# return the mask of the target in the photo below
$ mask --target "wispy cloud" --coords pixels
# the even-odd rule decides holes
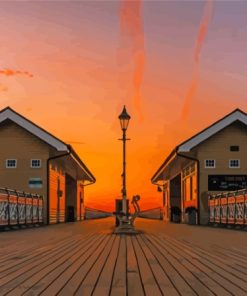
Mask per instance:
[[[27,76],[31,78],[33,77],[33,73],[32,75],[31,73],[27,71],[23,71],[10,69],[4,69],[0,70],[0,75],[8,76],[23,75]]]
[[[182,110],[181,116],[182,120],[187,120],[189,116],[192,104],[193,99],[197,90],[199,81],[199,77],[200,57],[203,44],[207,34],[210,21],[212,17],[213,7],[213,0],[207,0],[205,3],[203,16],[201,20],[197,36],[196,41],[194,52],[194,61],[192,79],[188,89],[187,92]]]
[[[142,118],[143,114],[142,108],[141,89],[143,79],[145,64],[144,32],[143,28],[142,9],[142,0],[130,1],[126,0],[122,0],[120,9],[119,13],[120,23],[120,27],[121,47],[119,53],[119,58],[121,64],[129,63],[128,59],[129,57],[132,59],[133,67],[132,79],[134,91],[133,98],[133,102],[135,107],[139,114],[140,118]],[[129,51],[126,55],[126,47]]]

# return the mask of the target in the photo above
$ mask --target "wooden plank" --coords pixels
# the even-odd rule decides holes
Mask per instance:
[[[240,272],[238,275],[242,276],[246,274],[247,270],[246,269],[246,265],[243,261],[239,261],[232,258],[227,257],[227,254],[224,252],[217,252],[216,249],[220,247],[218,246],[213,245],[210,249],[202,248],[199,246],[191,243],[187,241],[185,241],[184,247],[189,248],[194,250],[198,250],[201,254],[206,256],[204,257],[208,257],[212,259],[212,261],[219,261],[224,264],[230,266],[230,267],[234,272],[235,274],[235,271]],[[177,239],[177,243],[181,242]],[[172,240],[171,236],[168,239]]]
[[[44,292],[43,294],[54,295],[55,295],[61,291],[62,289],[81,265],[82,263],[83,257],[86,262],[87,256],[90,256],[91,252],[97,248],[97,244],[101,243],[103,239],[103,236],[97,235],[95,235],[94,240],[90,242],[87,242],[86,248],[81,251],[77,256],[75,260],[73,262],[71,257],[70,261],[71,265],[67,267],[48,287]]]
[[[230,258],[236,262],[240,264],[242,263],[245,267],[247,263],[247,254],[245,254],[241,253],[236,250],[235,251],[228,248],[229,249],[220,247],[222,246],[217,246],[216,248],[216,252],[220,255],[224,256],[226,255]]]
[[[4,265],[8,264],[13,261],[12,257],[17,257],[14,260],[16,264],[18,257],[21,259],[27,256],[32,254],[41,253],[44,251],[48,250],[53,247],[60,246],[67,242],[69,239],[72,240],[76,239],[78,236],[78,234],[74,235],[75,236],[68,235],[65,237],[60,237],[62,236],[57,234],[51,238],[47,238],[42,241],[33,239],[29,239],[27,244],[27,238],[23,241],[19,242],[19,239],[17,245],[15,240],[11,240],[4,248],[3,255],[0,256],[0,266],[2,269]],[[34,229],[28,230],[34,232],[39,232],[41,237],[43,237],[43,232],[45,237],[47,235],[46,231],[47,229],[42,228],[38,229]],[[30,234],[24,231],[23,236]],[[11,232],[7,234],[12,234]],[[42,232],[40,233],[41,229]]]
[[[103,235],[103,240],[93,248],[86,253],[85,253],[83,257],[76,261],[76,271],[74,272],[69,280],[60,291],[58,295],[68,296],[69,295],[74,295],[81,284],[97,259],[98,257],[104,249],[108,242],[111,236],[107,235]],[[44,293],[44,295],[51,296],[45,293]]]
[[[142,237],[145,241],[152,253],[156,258],[159,262],[164,271],[167,275],[180,295],[185,295],[189,296],[196,295],[195,291],[194,291],[184,278],[176,268],[171,264],[167,258],[167,256],[163,251],[161,247],[155,241],[150,238],[150,235],[142,235]]]
[[[133,237],[132,240],[136,255],[140,271],[141,278],[145,292],[146,295],[162,295],[162,293],[158,285],[150,267],[145,255],[140,247],[136,238],[137,237]]]
[[[152,253],[145,241],[141,236],[137,236],[137,240],[145,256],[148,261],[154,275],[159,286],[159,287],[163,294],[166,294],[171,296],[175,296],[179,295],[178,291],[175,288],[173,284],[168,277],[164,271],[161,267],[159,262]]]
[[[108,295],[110,294],[111,284],[113,279],[113,275],[116,263],[119,250],[120,242],[120,237],[116,236],[111,252],[110,256],[107,259],[107,261],[101,273],[98,281],[95,286],[95,288],[93,291],[93,295],[96,296]]]
[[[143,286],[141,280],[139,268],[138,264],[132,241],[130,236],[126,236],[127,252],[127,280],[128,286],[127,284],[128,295],[131,295],[140,296],[144,295],[144,291]]]
[[[13,258],[12,260],[13,256],[15,259],[15,256],[17,261],[18,258],[22,258],[30,254],[30,253],[34,253],[39,252],[38,247],[37,249],[32,245],[31,247],[27,247],[27,240],[25,243],[21,244],[20,245],[18,241],[18,248],[16,248],[16,243],[15,241],[11,241],[10,244],[15,246],[13,249],[13,247],[8,248],[8,246],[5,247],[5,251],[3,253],[0,258],[0,267],[2,271],[4,266],[5,265],[10,263],[8,262],[12,262]]]
[[[50,266],[38,273],[34,277],[30,279],[28,284],[29,288],[24,295],[40,295],[41,293],[47,295],[53,295],[51,294],[47,294],[49,291],[49,287],[51,286],[59,291],[65,284],[59,277],[64,273],[65,278],[68,273],[66,270],[70,269],[73,265],[83,257],[84,259],[85,254],[88,252],[92,253],[97,246],[97,244],[100,244],[103,238],[95,234],[92,239],[86,241],[80,242],[80,247],[70,252],[69,256],[64,256],[63,260],[59,260],[54,264]],[[55,285],[51,285],[55,282]],[[26,288],[26,282],[25,285]]]
[[[63,257],[64,254],[70,253],[70,250],[79,246],[80,243],[77,241],[70,246],[67,246],[64,250],[62,247],[62,251],[56,251],[55,253],[52,251],[48,253],[45,259],[44,258],[38,259],[34,261],[29,264],[27,264],[20,269],[18,269],[12,273],[5,276],[1,279],[0,278],[0,283],[1,291],[9,291],[16,287],[16,286],[24,281],[36,272],[37,272],[46,266],[54,262],[59,258]]]
[[[247,256],[245,256],[242,254],[238,254],[238,253],[237,249],[236,251],[231,250],[231,248],[224,248],[223,246],[213,244],[215,245],[210,245],[210,248],[205,248],[203,245],[203,250],[206,251],[207,251],[209,256],[215,258],[228,265],[229,265],[234,268],[234,266],[232,266],[232,262],[233,264],[235,263],[245,268],[245,267],[247,263]],[[190,246],[192,246],[193,245],[189,242],[186,243]],[[200,246],[196,245],[194,247],[201,248]]]
[[[211,269],[211,274],[213,273],[215,279],[217,279],[217,282],[221,284],[222,286],[226,287],[228,291],[234,295],[244,295],[246,294],[244,285],[246,286],[247,282],[236,277],[235,276],[235,271],[231,268],[230,267],[231,274],[225,270],[226,265],[222,263],[219,262],[219,258],[218,261],[216,256],[212,260],[210,257],[210,253],[200,248],[199,251],[197,246],[193,245],[192,244],[191,251],[193,248],[193,252],[198,256],[197,259],[200,263],[207,267],[210,271]],[[175,239],[167,238],[165,239],[171,239],[172,241]],[[183,246],[184,250],[187,246]]]
[[[229,260],[223,259],[213,253],[206,250],[197,245],[194,244],[190,247],[193,248],[194,252],[200,255],[200,258],[203,258],[210,262],[218,268],[222,269],[222,272],[227,272],[225,273],[233,275],[231,276],[226,275],[228,276],[226,277],[231,281],[234,277],[238,281],[241,287],[241,281],[244,286],[243,288],[247,290],[246,275],[241,272],[238,271],[234,266],[230,264]]]
[[[12,260],[5,265],[1,267],[0,268],[0,279],[7,275],[12,273],[22,268],[26,265],[37,261],[37,259],[45,259],[48,255],[49,257],[49,250],[51,250],[55,253],[55,252],[65,248],[78,241],[76,239],[72,239],[66,242],[65,242],[61,245],[58,244],[54,246],[53,245],[49,245],[44,248],[40,248],[38,251],[30,252],[24,255],[18,255],[14,256]]]
[[[240,259],[228,252],[224,248],[223,250],[217,246],[217,248],[215,245],[213,254],[223,259],[224,262],[227,262],[227,265],[236,270],[242,274],[244,274],[247,276],[246,262],[245,261]]]
[[[94,263],[91,269],[87,274],[85,278],[81,284],[75,295],[76,296],[85,295],[83,296],[91,295],[93,291],[97,281],[106,262],[109,256],[115,239],[115,235],[110,235],[110,239],[104,249],[100,254],[96,261]],[[108,276],[111,277],[110,273]]]
[[[171,253],[178,260],[183,264],[198,278],[199,278],[202,283],[211,290],[214,294],[219,295],[223,295],[225,296],[232,295],[227,289],[227,282],[225,283],[226,285],[222,285],[222,279],[219,280],[219,276],[198,261],[198,256],[197,256],[191,252],[188,253],[184,248],[175,244],[173,244],[166,239],[167,240],[162,240],[162,243],[165,249]]]
[[[127,266],[126,257],[126,239],[125,235],[121,235],[120,238],[120,246],[118,255],[114,272],[110,295],[115,296],[125,296],[127,293],[127,287],[126,264]]]

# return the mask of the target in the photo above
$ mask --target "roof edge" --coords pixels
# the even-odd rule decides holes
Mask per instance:
[[[151,183],[153,183],[154,185],[155,179],[157,176],[157,175],[161,173],[161,172],[166,166],[172,158],[175,154],[176,155],[178,148],[178,146],[176,146],[170,153],[162,164],[159,168],[155,173],[151,179]]]

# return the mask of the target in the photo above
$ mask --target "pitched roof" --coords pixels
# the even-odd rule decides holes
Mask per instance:
[[[238,121],[242,122],[243,124],[247,125],[247,113],[246,113],[241,110],[237,108],[230,113],[225,116],[214,123],[188,139],[176,146],[165,160],[160,167],[156,172],[151,179],[152,182],[154,182],[156,177],[157,177],[166,166],[173,157],[175,155],[178,153],[183,152],[188,152],[196,146],[203,142],[214,135],[218,132],[235,122]]]
[[[178,146],[178,152],[188,152],[193,148],[218,132],[228,126],[234,122],[239,121],[246,125],[247,125],[247,114],[241,110],[239,109],[235,109],[235,110],[225,116],[200,132],[185,141],[179,145]]]
[[[67,144],[48,132],[31,121],[15,111],[11,108],[10,107],[6,107],[0,111],[0,123],[4,122],[4,121],[9,119],[10,120],[31,133],[32,134],[39,138],[60,152],[66,152],[70,153],[73,158],[77,161],[79,165],[87,174],[94,183],[96,180],[95,178],[80,158],[72,147],[71,145]]]
[[[31,133],[39,138],[48,144],[53,147],[58,151],[69,151],[68,146],[68,145],[54,136],[23,116],[18,113],[11,108],[10,107],[6,107],[6,108],[0,111],[0,123],[8,119],[12,121]]]

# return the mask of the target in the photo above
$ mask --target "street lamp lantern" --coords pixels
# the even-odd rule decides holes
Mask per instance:
[[[122,212],[126,215],[128,214],[127,203],[126,181],[126,138],[126,131],[128,127],[129,121],[131,117],[129,117],[131,116],[127,113],[126,108],[124,105],[122,112],[118,117],[120,121],[121,128],[123,132],[123,137],[119,140],[123,141],[123,172],[121,176],[122,176]]]
[[[131,116],[127,113],[126,108],[124,105],[122,112],[119,116],[120,123],[122,130],[125,130],[126,131],[128,127],[129,121],[131,117],[129,117]]]

